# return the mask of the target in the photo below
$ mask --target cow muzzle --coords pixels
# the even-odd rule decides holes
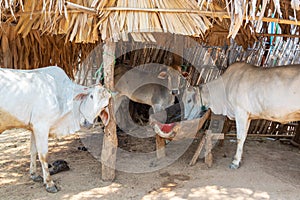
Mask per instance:
[[[105,107],[105,108],[101,110],[100,115],[100,117],[105,127],[106,126],[107,126],[110,120],[110,113],[108,107]]]

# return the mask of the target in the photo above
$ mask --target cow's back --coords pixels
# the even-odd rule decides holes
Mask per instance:
[[[45,120],[45,122],[52,123],[51,119],[58,111],[57,85],[55,79],[52,74],[55,76],[56,67],[50,68],[51,73],[46,73],[47,70],[43,69],[31,70],[22,70],[0,69],[0,109],[3,117],[2,118],[2,130],[5,123],[9,127],[14,125],[14,124],[9,124],[4,118],[9,119],[14,122],[16,127],[27,127],[36,122]]]
[[[136,102],[146,104],[152,106],[158,104],[164,107],[168,107],[174,103],[175,97],[171,95],[169,90],[167,86],[168,82],[167,80],[163,80],[158,78],[158,74],[163,67],[159,67],[155,66],[152,67],[148,65],[135,67],[131,67],[126,65],[116,65],[115,72],[115,89],[121,94],[119,96],[124,95]]]
[[[164,66],[150,66],[150,64],[135,67],[131,67],[127,65],[123,65],[121,64],[116,66],[115,71],[115,88],[117,91],[126,93],[148,84],[156,84],[161,85],[165,87],[168,87],[168,80],[166,79],[162,79],[158,78],[158,76],[161,70],[167,68]]]
[[[300,83],[300,65],[281,66],[264,68],[258,67],[243,63],[236,63],[231,66],[226,71],[221,77],[222,82],[224,82],[224,87],[228,102],[230,102],[230,107],[235,109],[240,108],[246,110],[250,113],[251,118],[255,119],[258,118],[262,118],[282,122],[297,120],[300,115],[300,93],[299,89]]]

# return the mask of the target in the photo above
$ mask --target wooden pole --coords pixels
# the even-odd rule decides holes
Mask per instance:
[[[205,146],[205,163],[209,166],[207,167],[211,167],[213,162],[213,156],[211,150],[212,152],[212,146],[213,148],[212,143],[212,132],[211,130],[207,130],[205,135],[206,139]]]
[[[184,46],[185,45],[184,42],[184,37],[181,35],[174,35],[175,41],[175,49],[174,53],[176,53],[172,56],[174,56],[173,64],[180,66],[183,64],[183,60]]]
[[[157,159],[160,159],[165,157],[166,156],[165,149],[166,144],[165,143],[165,139],[156,134],[156,151]]]
[[[112,181],[115,177],[115,171],[116,157],[118,142],[116,132],[116,124],[113,109],[113,105],[114,101],[111,97],[109,104],[109,110],[111,118],[108,124],[104,130],[104,134],[102,150],[101,158],[102,166],[102,180],[107,181]],[[103,53],[104,79],[104,84],[109,90],[114,91],[114,75],[115,53],[115,49],[116,45],[114,42],[106,41],[103,48],[104,49]]]
[[[276,138],[280,137],[287,138],[291,138],[295,136],[291,135],[277,135],[273,134],[275,135],[269,134],[247,134],[247,137],[276,137]],[[225,136],[231,137],[235,137],[236,135],[237,134],[228,133],[230,134],[225,134]]]

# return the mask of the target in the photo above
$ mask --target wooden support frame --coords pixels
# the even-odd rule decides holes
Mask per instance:
[[[111,97],[109,104],[110,120],[108,124],[104,130],[104,135],[102,149],[101,157],[102,169],[102,180],[106,181],[110,181],[114,180],[115,176],[115,169],[117,149],[118,143],[116,131],[116,125],[113,108],[114,101]],[[104,77],[104,84],[110,91],[114,91],[114,72],[115,56],[115,52],[116,44],[110,41],[106,41],[103,47],[104,49],[103,53]]]
[[[199,119],[194,119],[186,121],[182,121],[176,125],[175,126],[173,129],[173,130],[177,130],[176,134],[181,134],[182,136],[190,138],[190,137],[183,132],[181,128],[184,126],[189,126],[189,124],[193,123],[198,122],[197,132],[198,131],[203,127],[203,126],[211,114],[211,110],[210,109]],[[165,149],[166,144],[165,142],[166,138],[163,138],[156,134],[156,154],[158,159],[160,159],[166,156]],[[174,138],[168,138],[171,140]],[[195,137],[191,138],[194,139],[194,138]],[[181,136],[180,138],[182,138]]]
[[[211,116],[210,126],[209,126],[208,130],[206,130],[205,134],[200,141],[198,146],[189,164],[191,166],[195,165],[196,162],[204,146],[205,146],[205,155],[204,162],[208,165],[206,166],[211,167],[213,163],[213,156],[211,150],[212,152],[213,144],[213,140],[217,140],[224,139],[224,135],[223,130],[226,117],[221,115],[216,115],[212,113]]]

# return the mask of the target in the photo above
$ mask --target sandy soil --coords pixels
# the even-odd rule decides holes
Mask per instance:
[[[185,153],[168,166],[156,169],[157,164],[146,167],[145,171],[154,168],[150,173],[132,173],[139,164],[134,163],[125,170],[118,170],[114,182],[102,182],[101,177],[101,163],[98,156],[100,155],[102,134],[97,133],[93,135],[72,135],[59,140],[49,140],[50,162],[60,159],[66,160],[70,166],[70,170],[53,175],[52,178],[61,190],[55,194],[50,194],[45,191],[42,183],[34,183],[29,177],[29,132],[22,130],[10,130],[0,135],[0,199],[69,199],[73,200],[94,199],[202,199],[300,199],[300,149],[277,141],[248,139],[245,145],[244,158],[241,168],[237,170],[230,170],[228,166],[235,151],[236,146],[234,140],[227,138],[222,146],[216,146],[213,151],[214,163],[212,167],[208,169],[201,159],[192,168],[188,164],[193,155],[198,141],[194,141]],[[119,142],[125,152],[135,152],[146,149],[150,152],[156,148],[153,138],[149,140],[126,138]],[[125,162],[127,157],[118,151],[118,162]],[[85,145],[92,153],[77,149]],[[90,146],[88,141],[93,141],[94,147]],[[93,140],[84,140],[91,137]],[[97,150],[99,155],[94,155]]]

